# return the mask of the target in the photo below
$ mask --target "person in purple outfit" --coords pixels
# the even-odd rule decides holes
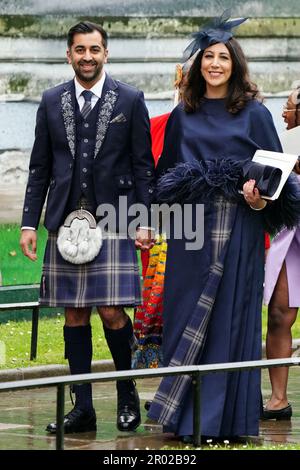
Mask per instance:
[[[300,305],[300,291],[299,287],[300,275],[300,227],[289,230],[285,228],[279,232],[273,241],[267,257],[265,275],[264,301],[268,308],[268,327],[266,343],[267,359],[284,358],[291,356],[292,337],[291,329],[297,317],[298,309]],[[287,366],[278,368],[270,368],[269,373],[272,389],[272,394],[263,409],[263,419],[290,419],[292,415],[292,407],[287,398],[288,370]],[[282,116],[287,124],[288,130],[300,125],[300,87],[291,93],[283,110]],[[296,173],[300,174],[299,160],[294,169]],[[298,178],[300,184],[300,175]]]

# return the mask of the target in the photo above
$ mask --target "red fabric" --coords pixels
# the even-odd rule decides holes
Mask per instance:
[[[164,140],[164,136],[167,120],[171,113],[167,113],[162,115],[157,116],[150,119],[150,126],[152,142],[152,151],[155,163],[157,164],[158,159],[162,152]]]
[[[270,247],[270,236],[269,234],[265,232],[265,249],[269,249]]]
[[[149,250],[145,250],[147,251],[141,251],[141,255],[142,269],[142,275],[144,279],[146,274],[146,273],[149,262]]]
[[[150,119],[150,127],[152,142],[152,152],[154,159],[156,165],[159,158],[163,150],[164,136],[167,120],[171,113],[167,113],[162,115],[156,116]],[[142,271],[143,279],[145,276],[149,261],[149,250],[141,252]]]

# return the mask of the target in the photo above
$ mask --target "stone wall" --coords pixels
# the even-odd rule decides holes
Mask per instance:
[[[250,17],[249,21],[239,27],[236,34],[244,48],[253,78],[264,92],[277,92],[288,89],[293,81],[300,76],[300,4],[298,0],[283,2],[277,0],[251,1],[217,0],[213,1],[185,0],[153,0],[149,1],[127,0],[109,0],[100,2],[96,0],[74,0],[70,2],[61,2],[61,0],[0,0],[0,95],[22,94],[26,99],[40,99],[42,90],[67,80],[72,76],[72,71],[65,65],[65,37],[70,26],[85,18],[103,25],[109,34],[109,58],[108,71],[118,79],[128,82],[143,89],[147,93],[155,93],[169,90],[173,80],[175,64],[181,61],[182,54],[191,33],[200,29],[209,17],[219,14],[224,8],[231,7],[235,17],[245,15]]]
[[[207,14],[203,16],[159,16],[155,17],[147,16],[143,17],[123,16],[89,15],[68,14],[62,15],[57,13],[44,15],[10,15],[0,14],[0,37],[34,37],[47,39],[52,38],[65,38],[70,27],[84,18],[100,24],[105,28],[111,37],[138,37],[142,38],[149,37],[184,37],[199,29],[211,19]],[[300,37],[300,7],[298,16],[280,17],[255,16],[251,14],[248,21],[239,27],[236,34],[237,37]]]
[[[73,0],[69,2],[63,2],[60,0],[0,0],[0,11],[4,14],[16,14],[20,15],[25,14],[65,14],[70,12],[83,15],[124,16],[214,16],[226,8],[231,8],[236,16],[275,16],[279,17],[300,15],[300,5],[298,0],[290,0],[283,2],[280,0],[208,0],[137,0],[96,0]]]
[[[198,17],[154,18],[116,17],[90,17],[96,22],[103,24],[110,34],[108,71],[121,81],[125,81],[142,89],[147,93],[156,93],[169,90],[172,86],[175,64],[181,61],[182,53],[188,42],[190,33],[199,29],[208,18]],[[80,16],[60,15],[10,16],[0,16],[0,95],[22,94],[27,99],[39,99],[43,90],[56,85],[72,77],[72,70],[66,63],[65,53],[66,49],[65,37],[70,26],[79,20]],[[238,37],[250,63],[250,69],[254,80],[264,92],[274,93],[289,89],[292,82],[300,76],[300,18],[264,18],[252,18],[238,29]]]
[[[11,187],[15,185],[20,186],[23,188],[26,184],[28,175],[29,151],[11,150],[13,151],[5,151],[0,153],[0,178],[2,189],[4,186]]]
[[[0,223],[20,223],[22,215],[22,211],[24,196],[28,175],[29,151],[13,151],[0,152],[0,179],[1,183],[0,192]],[[1,273],[0,275],[0,286],[1,284]]]

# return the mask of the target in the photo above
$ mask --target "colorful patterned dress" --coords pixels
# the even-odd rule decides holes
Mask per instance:
[[[149,251],[141,252],[141,256],[144,282],[143,287],[143,304],[135,310],[134,330],[137,341],[137,348],[133,355],[132,368],[152,368],[159,367],[162,363],[162,353],[161,349],[162,337],[162,307],[167,244],[164,238],[160,237],[154,247]],[[156,165],[162,151],[166,124],[170,113],[168,113],[151,118],[150,123],[151,127],[152,147],[153,156]]]
[[[156,244],[151,250],[148,265],[144,279],[143,294],[143,305],[137,308],[135,314],[134,330],[137,341],[137,348],[134,354],[132,368],[155,368],[162,365],[162,354],[161,350],[162,336],[162,310],[164,283],[165,268],[167,249],[167,244],[164,238],[160,237]]]

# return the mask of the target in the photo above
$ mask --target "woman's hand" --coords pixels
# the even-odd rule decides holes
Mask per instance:
[[[243,184],[243,193],[245,200],[250,207],[256,210],[258,210],[262,209],[266,206],[267,202],[263,199],[260,196],[259,190],[255,187],[255,180],[252,179]]]

